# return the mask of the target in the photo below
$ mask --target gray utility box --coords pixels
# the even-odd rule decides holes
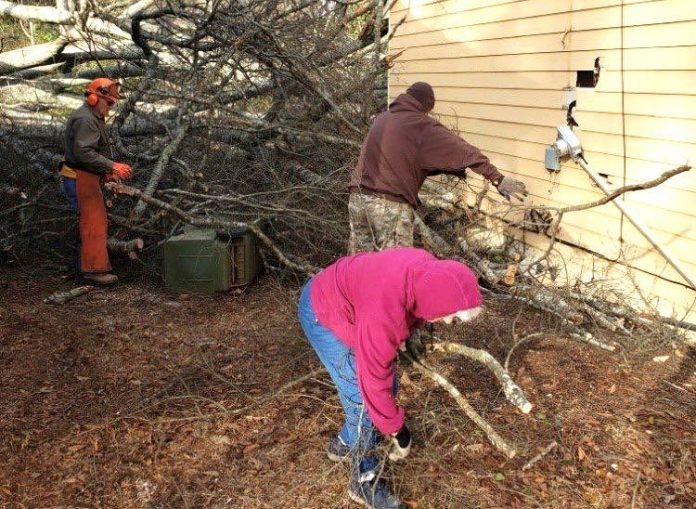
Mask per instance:
[[[262,265],[257,246],[256,236],[247,229],[216,231],[212,229],[191,229],[166,241],[163,246],[163,266],[165,286],[172,290],[212,293],[218,291],[226,291],[233,287],[247,285],[258,275]]]

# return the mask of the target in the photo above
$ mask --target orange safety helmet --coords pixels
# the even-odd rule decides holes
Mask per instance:
[[[87,104],[92,107],[96,106],[100,97],[106,100],[111,105],[115,104],[117,100],[121,99],[119,92],[120,84],[117,82],[108,78],[97,78],[88,85],[85,94]]]

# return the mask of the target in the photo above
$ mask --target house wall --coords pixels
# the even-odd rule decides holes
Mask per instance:
[[[437,99],[435,111],[442,121],[485,152],[503,172],[526,181],[534,205],[562,206],[590,202],[603,196],[580,167],[569,161],[557,175],[544,169],[544,150],[555,138],[555,125],[564,124],[563,87],[575,87],[577,70],[592,70],[597,57],[601,66],[596,88],[577,88],[575,116],[587,160],[615,186],[649,180],[681,164],[696,162],[696,4],[691,0],[398,0],[389,14],[392,26],[406,16],[390,45],[390,55],[405,49],[390,72],[389,95],[394,98],[415,80],[432,83]],[[668,315],[676,308],[679,319],[693,305],[696,294],[611,203],[591,210],[565,215],[560,239],[584,249],[565,250],[575,267],[570,272],[591,278],[592,269],[602,265],[607,276],[635,282],[647,298]],[[626,194],[625,201],[696,279],[696,169],[674,178],[655,189]],[[544,247],[549,241],[541,235],[524,235],[529,244]],[[687,317],[696,322],[695,312]],[[615,267],[617,260],[627,267]],[[588,257],[587,250],[599,256]]]

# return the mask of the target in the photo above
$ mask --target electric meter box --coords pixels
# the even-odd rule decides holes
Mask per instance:
[[[243,229],[218,231],[211,229],[191,229],[167,240],[162,246],[164,279],[167,289],[205,293],[212,293],[220,291],[227,291],[231,288],[248,284],[258,275],[262,265],[257,246],[256,237],[250,230]]]

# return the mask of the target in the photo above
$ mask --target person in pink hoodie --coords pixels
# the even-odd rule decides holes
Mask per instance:
[[[465,265],[456,261],[440,260],[423,249],[404,247],[373,253],[362,253],[341,258],[312,278],[302,290],[298,308],[298,316],[304,332],[336,386],[345,417],[341,431],[329,442],[328,457],[335,461],[351,458],[353,466],[348,491],[350,498],[368,507],[378,509],[396,509],[405,507],[401,501],[377,475],[378,460],[371,451],[384,435],[391,443],[390,459],[397,460],[407,457],[411,444],[411,434],[406,422],[405,410],[396,402],[397,382],[395,363],[400,347],[415,329],[429,323],[441,322],[449,324],[456,318],[465,321],[475,318],[482,309],[482,297],[475,274]]]

